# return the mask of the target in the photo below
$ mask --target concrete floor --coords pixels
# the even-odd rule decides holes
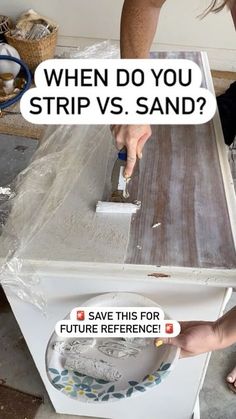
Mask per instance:
[[[62,415],[57,415],[54,410],[49,400],[43,385],[16,321],[6,300],[3,292],[0,287],[0,339],[1,343],[0,350],[0,381],[10,386],[35,395],[43,396],[45,402],[40,408],[35,419],[55,419],[59,417],[62,419],[78,419],[78,416]],[[212,355],[205,382],[200,396],[201,412],[201,419],[236,419],[236,395],[230,392],[227,387],[224,380],[225,376],[236,363],[236,345],[223,351],[217,351]],[[13,180],[14,176],[27,165],[33,153],[37,146],[37,141],[16,137],[12,137],[4,135],[0,135],[0,169],[1,173],[0,182],[0,186],[4,186]],[[236,293],[234,293],[228,306],[227,309],[236,304]],[[0,411],[0,419],[5,419],[1,415]]]
[[[0,186],[4,186],[10,183],[20,171],[22,171],[28,164],[32,156],[38,145],[38,141],[20,137],[12,136],[13,135],[0,134]]]
[[[232,368],[236,366],[236,344],[229,348],[218,351],[212,354],[202,390],[200,394],[201,419],[236,419],[236,394],[235,394],[229,390],[225,382],[225,378]],[[236,292],[234,292],[227,306],[226,311],[236,305]]]

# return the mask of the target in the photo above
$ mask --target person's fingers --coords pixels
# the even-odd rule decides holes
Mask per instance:
[[[126,142],[127,154],[127,161],[125,169],[124,176],[127,178],[131,177],[136,162],[137,154],[136,156],[137,141],[131,139]]]
[[[142,158],[142,154],[143,148],[145,144],[149,137],[150,136],[146,135],[142,137],[139,141],[137,147],[137,155],[140,160]]]
[[[116,148],[119,150],[122,150],[123,149],[125,145],[125,141],[123,136],[122,135],[118,133],[116,136],[116,134],[114,135],[115,139]]]
[[[139,139],[137,147],[137,155],[140,160],[142,158],[142,154],[143,148],[145,144],[150,137],[152,133],[151,128],[150,126],[148,130],[147,128],[147,132]]]
[[[121,150],[125,145],[124,135],[123,134],[120,126],[118,125],[110,125],[110,129],[113,137],[115,141],[115,145],[118,150]]]
[[[164,344],[170,344],[176,346],[182,346],[182,339],[181,335],[178,335],[178,336],[171,338],[159,338],[155,339],[155,346],[158,347],[162,346]]]
[[[181,348],[180,356],[179,357],[180,359],[188,357],[193,357],[194,355],[194,354]]]
[[[130,177],[133,171],[137,156],[141,158],[144,145],[151,135],[151,127],[148,125],[143,126],[121,125],[111,125],[110,128],[113,136],[115,140],[115,147],[119,150],[126,146],[128,154],[127,168],[127,172],[126,177]]]
[[[184,340],[185,338],[181,335],[176,336],[178,337],[170,338],[159,338],[155,339],[155,345],[157,348],[163,345],[164,344],[170,344],[179,347],[181,350],[180,354],[180,358],[183,358],[192,356],[194,355],[190,352],[184,349],[183,348],[184,344]]]
[[[159,347],[160,346],[163,344],[170,344],[181,347],[182,348],[186,347],[187,343],[188,343],[188,339],[185,333],[187,329],[200,324],[204,323],[206,322],[196,321],[181,321],[179,322],[181,330],[181,331],[179,335],[175,337],[171,338],[159,338],[155,339],[155,346]]]
[[[229,383],[235,383],[235,387],[236,385],[236,366],[228,375],[226,379]]]
[[[125,145],[125,143],[116,141],[116,146],[117,150],[121,151],[124,147]]]

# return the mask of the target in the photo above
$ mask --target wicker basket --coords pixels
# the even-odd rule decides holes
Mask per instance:
[[[5,34],[6,41],[17,50],[20,55],[21,59],[27,64],[30,70],[34,71],[39,64],[43,61],[47,59],[53,58],[55,51],[57,40],[58,28],[55,28],[53,32],[49,35],[38,40],[33,40],[21,39],[11,36],[10,31]]]
[[[4,34],[5,33],[11,29],[12,27],[13,26],[11,21],[9,17],[2,15],[0,15],[0,36],[3,36]]]
[[[3,95],[2,96],[0,92],[0,103],[3,103],[9,100],[14,98],[19,92],[18,90],[18,92],[14,92],[10,94]]]

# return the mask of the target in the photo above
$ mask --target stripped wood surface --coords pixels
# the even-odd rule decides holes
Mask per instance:
[[[141,211],[132,219],[127,259],[127,263],[152,264],[174,266],[219,267],[236,267],[236,259],[234,246],[226,202],[217,152],[214,139],[214,133],[211,123],[197,127],[189,126],[161,126],[153,128],[153,137],[147,142],[140,168],[138,191],[138,200],[142,201]],[[152,229],[153,223],[162,223],[159,227]]]
[[[138,198],[142,203],[141,211],[132,219],[130,237],[126,261],[128,263],[164,265],[171,266],[186,266],[211,268],[215,267],[236,268],[236,256],[219,160],[213,123],[212,121],[206,124],[194,126],[154,126],[152,137],[146,144],[139,170],[138,189]],[[178,58],[191,58],[203,68],[200,53],[181,53]],[[170,57],[168,53],[161,53],[160,58]],[[162,223],[156,228],[152,229],[153,223]],[[203,86],[207,85],[204,78]]]

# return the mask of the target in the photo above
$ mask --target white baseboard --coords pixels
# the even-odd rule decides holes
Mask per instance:
[[[161,43],[162,44],[154,43],[151,50],[168,50],[177,51],[175,50],[184,51],[196,51],[194,50],[202,51],[206,51],[208,55],[209,60],[211,69],[223,71],[229,71],[236,72],[236,49],[220,49],[208,47],[201,46],[183,45],[173,45]],[[104,41],[104,39],[94,38],[75,37],[65,36],[59,36],[58,42],[58,46],[63,47],[81,48],[82,49],[87,46],[90,46],[96,43]],[[119,40],[110,40],[118,46],[119,46]]]

